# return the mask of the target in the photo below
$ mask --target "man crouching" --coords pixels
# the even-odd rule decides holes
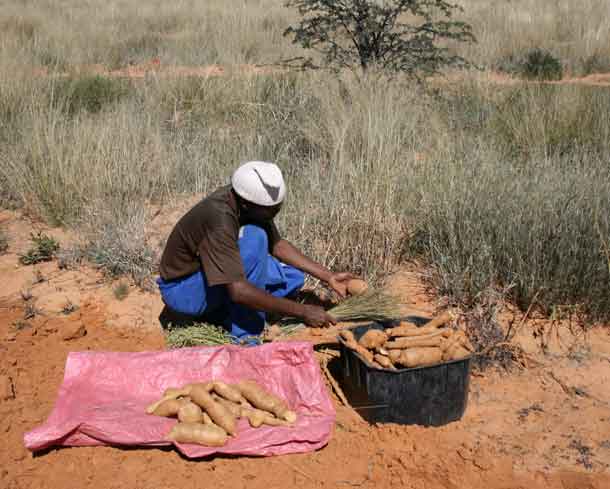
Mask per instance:
[[[253,160],[241,166],[232,175],[231,184],[220,188],[197,204],[178,221],[168,239],[160,264],[160,277],[157,281],[164,303],[170,310],[189,317],[220,324],[239,340],[262,334],[267,313],[299,318],[311,326],[322,326],[336,323],[335,319],[319,306],[301,304],[289,299],[304,285],[304,272],[326,283],[342,297],[346,295],[346,282],[353,276],[348,273],[334,273],[307,257],[288,241],[282,238],[273,220],[280,210],[286,193],[286,187],[281,171],[275,164]]]

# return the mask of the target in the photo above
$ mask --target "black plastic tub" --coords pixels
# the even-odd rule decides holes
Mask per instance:
[[[396,370],[380,369],[368,366],[361,356],[345,346],[343,339],[339,337],[341,348],[341,369],[344,390],[351,404],[363,418],[372,423],[416,424],[426,426],[439,426],[461,419],[467,406],[470,371],[470,358],[428,366]],[[358,340],[370,328],[382,330],[395,324],[372,323],[351,329]]]

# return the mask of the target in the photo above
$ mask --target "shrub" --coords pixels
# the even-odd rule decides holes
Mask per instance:
[[[52,260],[60,248],[59,243],[53,238],[41,232],[40,231],[37,235],[31,234],[31,240],[34,246],[25,254],[20,256],[19,261],[25,265],[29,265]]]
[[[610,55],[606,55],[599,53],[594,53],[582,59],[582,64],[580,68],[580,74],[584,76],[597,73],[610,73]]]
[[[497,64],[497,68],[501,71],[516,75],[529,80],[547,81],[558,80],[562,79],[564,70],[561,61],[553,55],[550,51],[539,48],[534,48],[516,56],[512,55],[502,60]]]
[[[471,42],[475,41],[470,24],[451,19],[460,6],[440,0],[391,0],[380,2],[373,0],[350,0],[339,2],[312,0],[288,0],[285,5],[297,10],[301,16],[300,23],[287,29],[283,35],[292,37],[292,42],[321,55],[320,63],[324,66],[336,69],[348,68],[366,71],[370,68],[377,67],[389,72],[402,72],[417,77],[422,74],[433,74],[447,66],[466,66],[466,60],[441,44],[448,42]],[[318,67],[318,61],[310,57],[296,59],[303,68]]]
[[[6,234],[4,230],[0,229],[0,255],[5,254],[8,249],[9,244],[7,235]]]
[[[121,282],[115,286],[113,290],[114,295],[117,300],[121,301],[125,299],[128,295],[129,293],[129,288],[128,284],[124,282]]]
[[[126,95],[129,91],[128,82],[125,81],[96,75],[87,77],[59,81],[56,86],[54,95],[56,102],[65,107],[70,114],[74,114],[83,111],[94,113],[100,112],[104,107],[117,101]]]
[[[132,277],[137,284],[146,288],[151,286],[151,275],[154,271],[155,255],[148,245],[145,238],[144,227],[146,220],[146,211],[140,207],[130,211],[123,209],[121,214],[112,213],[112,209],[98,208],[87,213],[88,221],[85,231],[86,235],[85,253],[88,259],[96,265],[110,277],[119,277],[125,275]]]

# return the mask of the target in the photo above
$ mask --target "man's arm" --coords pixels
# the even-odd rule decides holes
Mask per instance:
[[[302,318],[309,326],[323,326],[327,324],[336,324],[336,319],[329,314],[322,308],[317,306],[301,304],[284,298],[277,298],[254,286],[245,280],[241,280],[227,284],[228,293],[232,302],[245,306],[251,309],[293,317]]]
[[[342,297],[346,297],[346,282],[354,276],[347,273],[333,273],[320,264],[311,259],[305,255],[293,245],[285,239],[281,239],[273,246],[272,254],[281,261],[315,277],[328,284]]]

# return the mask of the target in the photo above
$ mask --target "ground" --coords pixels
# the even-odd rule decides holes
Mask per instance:
[[[166,348],[157,317],[162,307],[158,294],[130,287],[127,297],[120,301],[112,292],[115,285],[94,269],[60,270],[56,261],[34,266],[19,266],[18,254],[27,251],[29,232],[46,227],[11,211],[0,211],[0,223],[11,239],[8,253],[0,257],[0,431],[6,440],[0,447],[0,487],[13,488],[185,488],[206,486],[251,489],[293,486],[310,487],[393,487],[425,489],[527,488],[598,489],[610,487],[610,340],[607,328],[593,328],[585,338],[569,338],[567,330],[558,331],[544,355],[537,347],[528,324],[524,325],[518,338],[527,353],[527,362],[509,372],[490,370],[472,373],[469,403],[463,419],[440,428],[392,425],[369,426],[353,409],[342,405],[335,396],[337,423],[329,445],[315,453],[268,458],[214,458],[191,462],[172,450],[104,447],[52,449],[32,456],[23,446],[23,434],[43,422],[51,410],[62,380],[67,352],[82,350],[142,351]],[[430,315],[438,305],[424,290],[414,268],[398,272],[387,285],[404,299],[406,312]],[[314,342],[331,341],[336,330],[303,333]],[[157,221],[171,223],[180,209],[169,209]],[[71,238],[59,230],[46,230],[65,243]],[[564,344],[570,341],[573,347],[568,355]]]

